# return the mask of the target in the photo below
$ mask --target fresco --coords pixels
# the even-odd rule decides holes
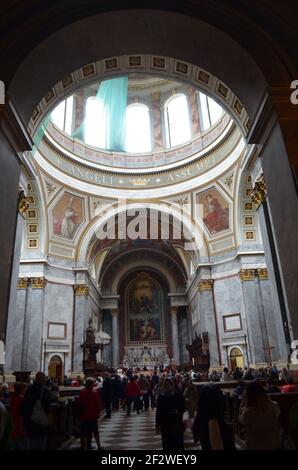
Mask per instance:
[[[228,203],[218,190],[214,187],[213,187],[197,195],[197,204],[199,204],[199,213],[202,218],[204,223],[208,230],[211,235],[220,233],[225,230],[229,229],[229,207]]]
[[[157,281],[149,276],[147,273],[140,273],[129,285],[126,292],[127,300],[127,316],[128,338],[128,342],[139,342],[158,341],[162,340],[162,325],[164,308],[165,302],[163,290]]]
[[[67,192],[63,196],[57,203],[54,207],[52,211],[53,223],[53,233],[58,236],[69,240],[73,239],[78,229],[84,220],[84,213],[83,198],[77,196]]]

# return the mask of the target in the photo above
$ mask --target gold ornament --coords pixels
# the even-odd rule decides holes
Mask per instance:
[[[88,296],[89,294],[89,287],[85,284],[76,284],[72,287],[74,288],[74,292],[75,296]]]
[[[259,207],[265,199],[267,194],[267,189],[263,174],[262,174],[256,182],[251,194],[251,198],[253,203],[255,204],[256,208],[260,208]]]
[[[213,290],[214,280],[210,279],[205,279],[200,281],[199,282],[198,288],[199,292],[202,292],[208,290]]]
[[[18,201],[17,208],[18,206],[18,211],[25,219],[26,215],[26,211],[28,210],[29,206],[29,201],[25,194],[23,190],[20,190],[18,196]]]
[[[45,288],[46,284],[46,279],[43,277],[38,277],[36,278],[31,278],[31,287],[34,289],[41,289]]]
[[[239,278],[240,276],[241,281],[247,281],[254,280],[255,278],[255,269],[241,269],[239,273]]]

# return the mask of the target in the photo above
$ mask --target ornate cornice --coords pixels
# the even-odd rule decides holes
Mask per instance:
[[[85,284],[75,284],[73,287],[75,296],[88,296],[89,294],[89,287]]]
[[[27,278],[19,278],[18,281],[17,285],[17,289],[27,289],[29,283],[29,279]]]
[[[267,194],[267,189],[263,174],[261,174],[261,175],[256,182],[253,189],[251,196],[252,202],[255,204],[256,208],[260,208],[259,207],[265,199]]]
[[[23,190],[19,190],[18,199],[18,203],[17,205],[18,211],[24,218],[26,217],[26,213],[29,207],[29,201],[25,194]]]
[[[208,290],[213,290],[214,280],[210,279],[199,280],[198,288],[199,292],[202,292]]]
[[[239,273],[240,280],[243,281],[250,281],[255,279],[256,270],[254,269],[241,269]]]
[[[265,268],[259,268],[261,269],[257,269],[257,274],[260,280],[268,280],[268,270]]]
[[[46,284],[46,279],[43,277],[37,277],[35,278],[31,278],[31,287],[34,289],[41,289],[45,288]]]

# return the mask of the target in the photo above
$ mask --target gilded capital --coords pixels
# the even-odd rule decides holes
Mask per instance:
[[[31,278],[31,287],[34,289],[41,289],[45,288],[46,284],[46,279],[43,277],[37,277],[35,278]]]
[[[263,174],[262,174],[256,182],[251,195],[251,196],[252,201],[255,205],[257,209],[262,203],[265,199],[267,194],[267,189]]]
[[[29,282],[28,278],[19,278],[18,281],[17,285],[17,289],[27,289]]]
[[[20,190],[18,196],[18,203],[17,205],[18,211],[25,219],[26,215],[26,211],[27,211],[29,207],[29,203],[28,199],[25,195],[24,191],[22,190]]]
[[[214,280],[210,279],[204,279],[199,281],[198,288],[199,292],[202,292],[208,290],[213,290]]]
[[[85,284],[75,284],[73,287],[75,296],[88,296],[89,294],[89,287]]]
[[[268,270],[265,268],[259,268],[261,269],[257,269],[257,274],[260,280],[268,280]]]
[[[171,305],[170,311],[172,315],[177,315],[178,311],[178,307],[172,306]]]
[[[119,309],[117,308],[115,308],[111,310],[111,313],[113,317],[117,317],[119,312]]]
[[[255,278],[255,269],[241,269],[239,273],[239,278],[240,276],[241,281],[247,281],[254,280]]]

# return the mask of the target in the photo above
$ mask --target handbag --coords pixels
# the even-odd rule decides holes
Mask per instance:
[[[43,387],[41,391],[40,397],[36,402],[34,406],[33,411],[31,417],[31,421],[41,426],[46,427],[49,425],[49,421],[48,417],[43,408],[42,403]]]

